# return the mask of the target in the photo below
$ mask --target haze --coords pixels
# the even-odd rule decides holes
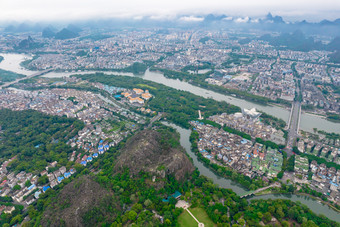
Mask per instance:
[[[155,19],[164,19],[171,18],[177,15],[193,15],[214,13],[235,16],[262,16],[270,12],[284,17],[289,20],[293,20],[306,19],[310,21],[318,21],[324,19],[333,20],[338,18],[340,14],[340,0],[286,0],[282,1],[264,0],[241,0],[237,1],[225,0],[188,0],[184,1],[180,0],[165,1],[155,0],[146,0],[142,1],[138,0],[113,1],[103,0],[60,0],[56,1],[48,0],[1,0],[0,17],[0,21],[21,21],[25,20],[34,21],[77,20],[103,18],[129,18],[140,19],[145,16],[149,16]]]

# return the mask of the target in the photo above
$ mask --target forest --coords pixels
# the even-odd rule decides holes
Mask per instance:
[[[70,146],[65,143],[72,138],[84,127],[84,123],[76,119],[47,115],[33,110],[13,111],[6,109],[0,109],[0,159],[2,162],[7,160],[16,155],[16,159],[13,160],[8,167],[9,171],[21,172],[19,171],[34,172],[39,172],[45,169],[48,162],[58,161],[59,164],[66,166],[68,163],[68,154],[74,150]]]
[[[178,190],[182,194],[181,198],[189,202],[192,208],[197,207],[203,208],[207,213],[210,219],[218,226],[231,226],[238,227],[246,224],[249,226],[259,226],[263,224],[289,226],[289,223],[304,226],[340,226],[335,222],[330,220],[322,216],[318,216],[309,210],[306,206],[287,200],[255,200],[250,203],[245,199],[242,199],[231,190],[220,188],[196,171],[183,181],[176,181],[174,177],[170,175],[162,179],[157,179],[154,184],[151,180],[152,176],[146,172],[142,172],[137,176],[131,177],[128,170],[118,173],[114,172],[114,162],[125,143],[121,143],[119,146],[111,148],[107,154],[102,158],[98,160],[101,171],[95,175],[91,173],[89,169],[83,167],[79,169],[77,178],[90,173],[90,177],[112,194],[112,195],[106,202],[92,207],[82,218],[90,226],[178,226],[178,218],[181,213],[184,212],[182,208],[174,208],[177,200],[172,197],[169,202],[163,202],[162,199]],[[58,199],[58,195],[66,183],[62,183],[56,190],[48,190],[35,205],[31,205],[28,209],[28,213],[31,220],[27,226],[31,226],[38,225],[45,211]],[[162,217],[162,219],[155,217],[155,212]],[[66,209],[68,205],[58,204]],[[57,220],[64,224],[66,220]]]
[[[40,195],[39,199],[28,207],[24,212],[20,206],[11,214],[2,214],[0,222],[3,226],[14,225],[21,222],[27,213],[29,219],[22,226],[64,226],[69,219],[62,219],[58,214],[72,205],[69,201],[77,201],[74,190],[82,191],[91,186],[82,187],[86,184],[91,184],[92,180],[101,186],[97,191],[105,191],[105,199],[95,203],[84,213],[80,217],[85,226],[178,226],[178,218],[184,209],[175,207],[177,200],[172,197],[167,203],[162,200],[178,190],[182,194],[181,198],[189,202],[192,208],[197,207],[203,208],[207,213],[210,219],[218,226],[243,226],[245,223],[250,226],[258,226],[262,223],[269,224],[280,224],[287,227],[289,223],[296,223],[302,226],[339,226],[339,224],[324,217],[316,215],[305,206],[286,200],[257,200],[249,203],[246,199],[242,199],[231,190],[219,188],[196,170],[188,177],[178,182],[171,174],[152,182],[152,176],[147,172],[141,172],[133,177],[128,170],[115,172],[115,161],[122,151],[126,143],[126,138],[121,143],[111,148],[93,164],[86,167],[79,165],[74,166],[78,172],[69,179],[65,179],[62,183]],[[76,120],[51,116],[32,111],[23,111],[15,112],[7,110],[1,110],[2,139],[6,133],[17,133],[20,127],[24,128],[17,136],[25,138],[27,140],[19,140],[21,145],[27,144],[29,148],[38,143],[44,142],[37,139],[43,130],[46,134],[47,141],[59,139],[60,141],[72,137],[76,130],[70,130],[69,128],[77,129],[81,128],[82,124],[77,125]],[[179,146],[178,137],[174,137],[170,140],[165,139],[175,132],[158,125],[158,132],[163,133],[159,140],[163,147]],[[6,198],[1,198],[1,202],[12,202]],[[25,133],[29,128],[33,135]],[[53,215],[55,222],[50,222],[52,216],[47,215]],[[91,181],[84,181],[85,176]],[[60,130],[61,137],[56,130]],[[155,213],[163,218],[156,217]]]
[[[0,84],[5,83],[3,82],[8,82],[13,81],[19,78],[25,77],[24,75],[15,73],[10,71],[5,71],[7,70],[0,69]]]

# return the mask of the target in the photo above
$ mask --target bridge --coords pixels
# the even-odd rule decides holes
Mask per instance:
[[[2,85],[0,85],[0,89],[2,89],[18,82],[22,80],[29,79],[34,77],[43,75],[50,72],[54,70],[55,69],[50,68],[52,69],[47,69],[43,71],[40,71],[29,76],[23,77],[24,78],[19,78],[14,81],[9,82],[5,83]]]
[[[150,128],[154,122],[160,120],[163,114],[164,113],[159,112],[158,115],[154,116],[150,121],[149,126],[148,124],[148,128]]]
[[[288,135],[287,142],[285,150],[287,152],[287,156],[289,157],[293,155],[293,147],[297,137],[299,136],[299,129],[301,113],[301,103],[299,99],[298,97],[298,99],[293,101],[290,115],[288,124],[286,129],[288,130]],[[296,93],[299,94],[300,94],[300,88],[298,85],[296,88]]]
[[[243,198],[247,197],[251,195],[254,195],[258,193],[268,189],[270,188],[277,187],[281,187],[281,184],[277,182],[274,183],[268,186],[261,188],[258,189],[254,191],[249,191],[244,194],[240,195],[241,198]]]

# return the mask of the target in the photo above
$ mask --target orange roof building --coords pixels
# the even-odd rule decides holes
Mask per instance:
[[[124,95],[124,97],[128,97],[132,95],[133,94],[131,94],[128,92],[124,92],[120,94]]]
[[[131,103],[137,103],[144,104],[144,100],[138,97],[134,98],[129,97],[130,104]]]
[[[153,96],[149,93],[143,93],[142,96],[143,99],[147,100],[151,98]]]
[[[141,89],[135,88],[132,90],[138,95],[142,94],[143,93],[145,92]]]

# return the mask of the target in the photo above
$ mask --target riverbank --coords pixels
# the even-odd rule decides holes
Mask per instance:
[[[324,204],[328,206],[340,214],[340,210],[335,207],[335,206],[330,203],[312,195],[306,193],[302,193],[296,192],[292,194],[303,196],[307,196]]]
[[[165,77],[161,74],[156,72],[151,72],[147,70],[145,74],[141,76],[137,76],[130,73],[118,73],[119,75],[133,77],[137,77],[146,80],[162,84],[167,86],[178,90],[187,91],[191,93],[205,98],[209,98],[213,99],[217,101],[222,101],[244,108],[250,109],[254,107],[258,110],[265,113],[269,113],[277,118],[283,119],[286,123],[288,120],[290,111],[286,108],[279,107],[275,105],[265,105],[267,106],[260,105],[236,98],[232,96],[225,95],[212,91],[202,88],[194,86],[189,83],[184,82],[177,79],[169,79]],[[310,116],[306,117],[303,113],[302,116],[303,117],[301,124],[301,128],[306,130],[312,132],[315,127],[319,129],[328,131],[333,132],[338,132],[336,125],[330,122],[325,120],[318,117]],[[51,78],[66,77],[77,73],[49,73],[43,77]],[[88,71],[86,72],[80,72],[77,74],[82,74],[97,73],[95,72]]]
[[[310,198],[318,201],[331,208],[335,211],[339,213],[340,215],[340,210],[338,209],[332,204],[319,198],[309,194],[305,193],[296,192],[292,193],[289,193],[275,192],[270,189],[268,189],[255,194],[252,197],[268,195],[293,195],[306,196]]]

